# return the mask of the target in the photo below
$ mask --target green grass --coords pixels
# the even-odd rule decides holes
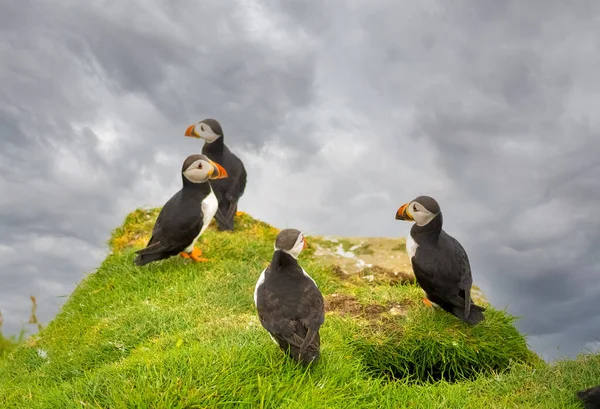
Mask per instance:
[[[124,226],[115,230],[110,241],[113,253],[78,286],[55,319],[0,361],[0,407],[17,408],[397,408],[580,408],[574,392],[600,383],[600,356],[586,356],[549,366],[528,350],[524,339],[513,326],[514,318],[489,306],[484,324],[472,328],[440,311],[422,305],[422,292],[417,286],[343,280],[314,256],[314,248],[309,247],[300,257],[300,262],[318,283],[327,301],[328,310],[322,330],[322,361],[305,369],[283,355],[259,324],[252,298],[255,281],[270,259],[277,230],[246,215],[237,218],[236,233],[218,232],[211,226],[198,244],[210,262],[194,264],[177,257],[140,268],[133,265],[134,250],[145,243],[157,212],[139,210],[129,215]]]

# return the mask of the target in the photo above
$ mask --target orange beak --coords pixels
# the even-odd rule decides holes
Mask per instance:
[[[397,220],[403,220],[412,221],[414,220],[412,216],[407,210],[409,203],[405,203],[398,209],[395,218]]]
[[[304,240],[303,250],[307,248],[307,242],[305,237]]]
[[[215,162],[211,161],[211,162],[217,171],[216,174],[214,171],[213,173],[210,177],[210,179],[220,179],[227,178],[228,176],[227,172],[222,166]]]
[[[185,136],[190,137],[198,137],[193,133],[195,126],[195,124],[188,127],[185,133]]]

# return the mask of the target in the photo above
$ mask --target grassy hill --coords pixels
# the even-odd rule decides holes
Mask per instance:
[[[133,265],[133,251],[145,244],[158,209],[131,212],[123,226],[115,230],[109,243],[113,251],[99,269],[82,281],[52,322],[0,361],[0,408],[403,408],[580,408],[574,392],[600,383],[600,356],[587,356],[549,366],[528,350],[524,339],[513,326],[514,318],[489,306],[484,323],[472,328],[451,316],[421,303],[422,291],[412,281],[402,240],[307,237],[309,248],[300,255],[300,262],[318,283],[326,299],[326,319],[322,329],[322,361],[308,369],[295,365],[274,345],[258,321],[252,298],[256,278],[271,259],[276,229],[247,215],[238,216],[236,232],[217,232],[213,226],[204,234],[199,245],[210,262],[194,264],[179,257],[139,268]]]

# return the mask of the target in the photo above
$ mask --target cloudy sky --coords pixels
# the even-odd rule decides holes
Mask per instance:
[[[495,306],[523,317],[519,323],[533,349],[550,359],[597,348],[600,335],[600,217],[600,116],[600,1],[528,1],[377,1],[135,0],[125,2],[58,0],[7,1],[0,6],[0,302],[5,332],[16,332],[29,317],[29,294],[38,297],[40,318],[46,324],[80,279],[104,260],[109,233],[135,207],[160,205],[180,188],[180,165],[187,155],[201,150],[202,142],[183,137],[186,126],[209,116],[220,120],[229,146],[247,164],[248,186],[239,208],[279,227],[297,227],[310,234],[405,236],[411,225],[393,220],[397,206],[423,193],[437,198],[445,215],[445,229],[463,243],[471,259],[475,280]]]

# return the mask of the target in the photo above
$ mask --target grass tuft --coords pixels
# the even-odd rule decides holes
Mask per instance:
[[[152,228],[160,211],[160,208],[152,209],[138,209],[127,215],[123,225],[114,229],[108,242],[109,246],[112,251],[120,251],[129,247],[144,247],[150,237]]]
[[[353,345],[359,350],[367,367],[375,375],[381,376],[393,381],[399,379],[417,383],[445,381],[450,382],[473,380],[480,376],[489,376],[507,371],[514,362],[525,364],[531,363],[534,356],[528,349],[524,339],[513,326],[514,319],[500,311],[490,310],[486,315],[486,321],[475,327],[468,327],[451,316],[425,308],[412,309],[407,317],[395,328],[389,325],[377,327],[376,331],[366,332],[353,341]],[[502,342],[498,342],[497,333],[503,334]]]

